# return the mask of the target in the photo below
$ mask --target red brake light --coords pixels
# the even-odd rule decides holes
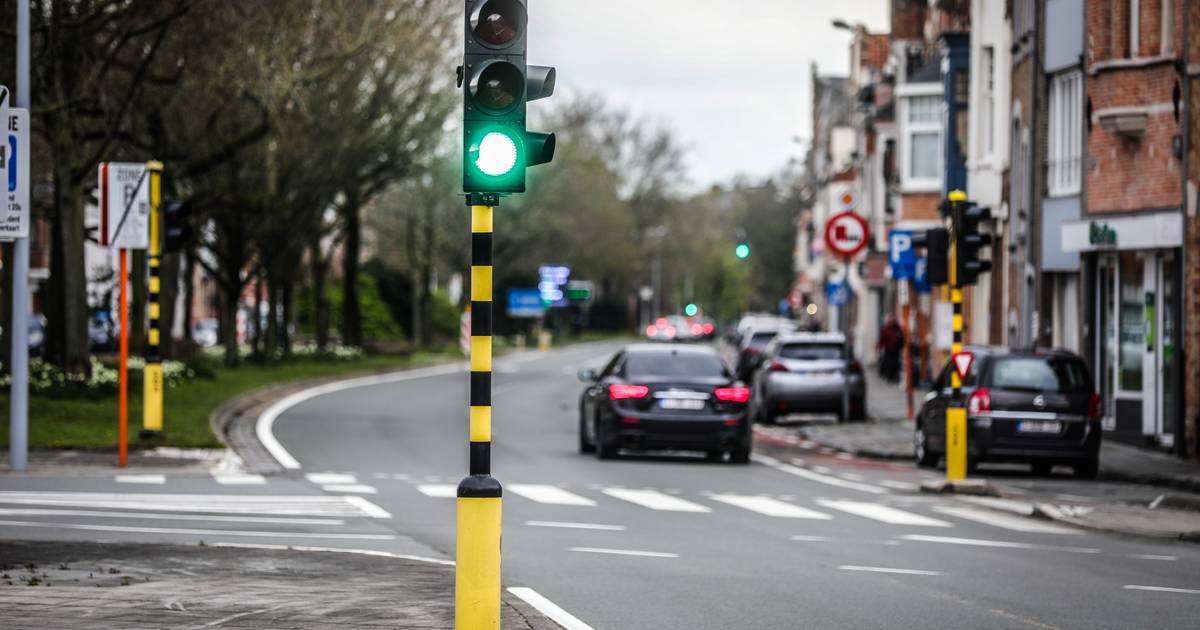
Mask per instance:
[[[646,334],[648,337],[652,337],[656,335],[658,331],[657,327],[654,325],[649,325],[646,329]]]
[[[649,387],[642,385],[620,384],[613,384],[609,386],[609,392],[610,398],[614,400],[633,399],[639,399],[645,397],[649,391]]]
[[[730,387],[728,388],[719,388],[715,389],[714,394],[718,400],[729,402],[733,402],[744,403],[748,401],[750,396],[750,392],[749,388],[743,387]]]
[[[991,405],[990,392],[985,388],[978,388],[970,395],[967,404],[969,414],[977,414],[986,413],[991,411]]]
[[[863,372],[863,367],[860,361],[855,360],[849,363],[848,368],[850,372],[860,374]]]
[[[666,318],[658,318],[655,323],[656,327],[665,328],[668,326],[668,322]]]
[[[703,332],[703,327],[698,324],[693,324],[690,329],[693,336],[700,336]]]
[[[1092,393],[1089,401],[1088,414],[1088,419],[1094,422],[1099,422],[1102,418],[1101,403],[1101,399],[1098,393]]]
[[[674,337],[677,332],[676,328],[672,326],[668,326],[665,331],[666,337]]]
[[[712,323],[705,323],[702,327],[703,334],[710,334],[714,331],[714,327]]]
[[[773,361],[769,367],[769,371],[776,372],[787,372],[788,370],[786,366],[782,362],[778,361]]]

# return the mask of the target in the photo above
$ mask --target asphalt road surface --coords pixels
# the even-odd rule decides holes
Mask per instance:
[[[1195,628],[1200,621],[1200,550],[1195,545],[1117,537],[994,512],[976,504],[916,493],[918,482],[936,474],[906,465],[855,460],[809,444],[788,445],[763,434],[750,466],[706,462],[690,454],[633,455],[606,462],[577,453],[578,368],[601,366],[618,346],[610,342],[510,357],[495,362],[493,474],[504,484],[504,586],[528,586],[593,628]],[[368,549],[440,559],[452,558],[454,545],[454,489],[467,469],[467,372],[443,369],[416,373],[401,380],[329,393],[291,407],[274,422],[274,436],[302,467],[289,475],[264,479],[175,478],[142,480],[31,478],[7,481],[0,495],[0,536],[11,538],[204,541]],[[169,519],[127,521],[95,512],[141,509]],[[201,513],[225,515],[226,521],[172,519]]]

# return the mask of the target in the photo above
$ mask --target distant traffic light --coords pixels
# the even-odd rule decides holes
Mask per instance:
[[[193,237],[193,231],[189,221],[189,211],[187,206],[179,200],[167,200],[162,203],[163,248],[165,252],[178,252],[183,250]]]
[[[949,281],[948,266],[949,240],[949,231],[944,228],[933,228],[925,231],[914,231],[912,239],[913,248],[926,249],[926,281],[931,287],[945,284]]]
[[[750,254],[750,246],[744,242],[740,242],[735,248],[734,252],[736,257],[740,259],[747,259]]]
[[[958,281],[961,286],[975,285],[980,274],[989,272],[992,267],[991,261],[980,259],[981,250],[991,244],[992,236],[981,229],[981,223],[991,218],[990,209],[968,202],[960,204],[956,230],[956,256]]]
[[[695,317],[699,311],[698,307],[695,303],[690,303],[685,306],[684,311],[685,315],[689,317]]]
[[[555,150],[555,135],[526,131],[526,102],[551,96],[554,90],[556,71],[551,67],[526,65],[528,17],[525,0],[470,0],[465,15],[465,55],[460,77],[464,91],[464,155],[463,188],[467,193],[517,193],[525,191],[527,167],[550,162]]]

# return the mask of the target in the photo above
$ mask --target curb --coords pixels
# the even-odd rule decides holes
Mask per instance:
[[[1131,528],[1109,527],[1088,522],[1073,515],[1068,506],[1058,506],[1050,503],[1024,501],[1005,498],[975,497],[962,497],[957,500],[980,507],[1033,519],[1060,523],[1090,531],[1163,540],[1174,540],[1200,543],[1200,531],[1167,532],[1163,531],[1153,531]]]

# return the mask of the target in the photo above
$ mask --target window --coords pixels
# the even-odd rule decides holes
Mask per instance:
[[[782,347],[778,354],[781,358],[810,361],[842,359],[844,347],[841,343],[826,343],[822,344],[804,343],[802,344],[789,344]]]
[[[1037,358],[1033,357],[1018,357],[998,360],[991,373],[989,386],[997,389],[1065,393],[1092,392],[1092,385],[1084,365],[1080,360],[1062,357]]]
[[[1083,96],[1081,71],[1074,70],[1052,76],[1049,88],[1049,125],[1048,184],[1051,197],[1078,194],[1080,190],[1081,171]]]
[[[938,95],[921,95],[904,98],[905,110],[904,118],[907,147],[903,152],[905,163],[902,173],[905,188],[939,188],[941,178],[941,143],[943,108],[942,97]]]
[[[727,376],[726,366],[716,354],[670,351],[653,351],[649,352],[629,353],[624,372],[628,378],[661,377],[690,377],[711,378]]]
[[[1122,252],[1119,259],[1118,296],[1118,336],[1118,387],[1123,392],[1140,392],[1142,388],[1142,370],[1146,339],[1146,327],[1143,290],[1143,264],[1136,252]]]
[[[983,105],[980,109],[981,123],[979,127],[982,136],[980,145],[986,156],[992,155],[994,151],[994,123],[995,107],[994,96],[995,81],[994,48],[986,45],[982,48],[981,71],[981,101]]]

